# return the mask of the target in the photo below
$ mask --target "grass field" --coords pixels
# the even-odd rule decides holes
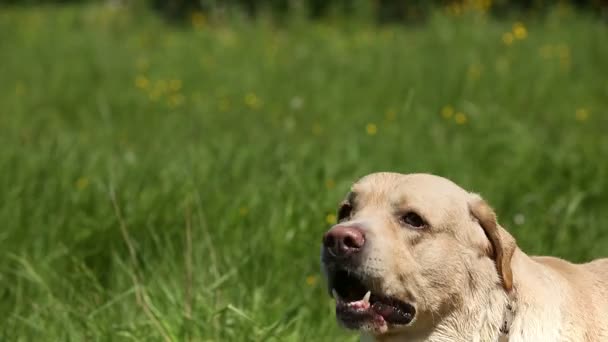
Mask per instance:
[[[91,6],[82,8],[0,8],[0,314],[0,341],[320,341],[355,340],[355,336],[339,329],[333,319],[333,303],[325,293],[318,260],[321,235],[334,219],[335,207],[353,180],[367,173],[382,170],[438,173],[482,194],[495,206],[502,223],[514,233],[523,249],[532,254],[553,254],[579,261],[608,254],[608,43],[608,27],[590,17],[557,10],[543,19],[524,21],[498,21],[472,15],[457,17],[436,14],[423,26],[407,27],[295,22],[281,29],[262,21],[210,25],[201,17],[193,17],[194,27],[168,27],[152,15]]]

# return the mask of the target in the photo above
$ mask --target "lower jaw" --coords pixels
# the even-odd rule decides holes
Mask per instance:
[[[376,335],[385,334],[388,330],[388,325],[381,317],[380,320],[374,319],[367,320],[363,321],[358,321],[356,322],[345,320],[338,318],[339,323],[345,328],[352,330],[357,330],[363,333],[368,333]]]
[[[377,334],[383,334],[387,332],[390,326],[396,327],[409,325],[413,320],[413,318],[405,321],[401,320],[397,316],[397,322],[392,322],[384,315],[377,310],[382,310],[383,306],[376,303],[372,305],[368,303],[366,304],[361,301],[348,304],[339,301],[336,306],[336,317],[338,321],[344,328]],[[385,305],[383,309],[387,309]],[[388,313],[390,316],[391,312]]]
[[[358,330],[362,332],[369,332],[375,334],[381,334],[388,331],[388,324],[384,318],[380,315],[371,310],[367,311],[361,312],[344,312],[340,313],[336,312],[338,322],[345,328],[353,330]]]

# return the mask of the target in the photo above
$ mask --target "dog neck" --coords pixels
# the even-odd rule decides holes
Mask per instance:
[[[518,303],[517,297],[518,291],[518,284],[508,291],[504,288],[492,262],[488,262],[485,266],[476,265],[480,271],[480,276],[470,280],[471,284],[459,305],[438,322],[427,337],[418,340],[428,342],[463,341],[497,341],[502,342],[509,341],[510,333],[517,313]]]
[[[503,335],[508,337],[498,341],[520,342],[527,341],[564,340],[560,335],[560,329],[562,318],[563,293],[556,289],[556,282],[550,271],[517,248],[512,260],[514,292],[507,298],[515,298],[510,302],[514,304],[511,320],[508,324],[508,333]]]
[[[440,324],[437,328],[437,334],[432,334],[427,341],[431,342],[446,341],[508,341],[509,331],[513,322],[515,302],[514,296],[512,296],[503,289],[499,287],[494,286],[490,288],[482,288],[477,291],[473,292],[472,300],[465,299],[464,304],[445,320],[445,324]]]

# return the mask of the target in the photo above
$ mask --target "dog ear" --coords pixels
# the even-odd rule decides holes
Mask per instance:
[[[498,224],[496,216],[492,208],[479,196],[474,194],[473,199],[469,201],[469,209],[471,214],[478,222],[484,231],[492,247],[492,256],[495,262],[498,274],[501,278],[504,289],[510,291],[513,286],[513,278],[511,264],[512,257],[517,247],[515,239],[503,228]]]

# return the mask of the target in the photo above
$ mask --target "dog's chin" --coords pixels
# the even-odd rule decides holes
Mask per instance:
[[[416,309],[413,304],[384,294],[380,290],[366,286],[366,278],[346,270],[336,270],[328,273],[328,279],[330,291],[336,302],[336,316],[339,323],[346,328],[374,334],[383,334],[389,332],[391,329],[411,325],[416,315]]]

